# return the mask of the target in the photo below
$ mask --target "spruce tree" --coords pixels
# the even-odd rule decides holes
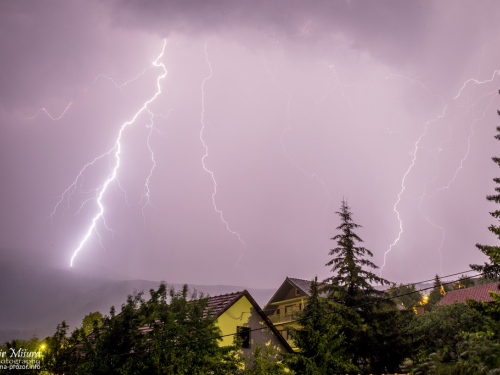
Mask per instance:
[[[496,245],[488,245],[476,244],[476,247],[489,258],[489,262],[485,262],[484,265],[471,264],[470,267],[474,270],[484,273],[488,278],[498,278],[500,275],[500,246]],[[500,203],[500,188],[498,185],[495,189],[496,194],[487,196],[486,199],[496,203]],[[500,226],[492,224],[487,229],[494,234],[500,240]],[[500,221],[500,208],[490,213],[491,216]],[[500,168],[500,157],[493,157],[492,159]],[[495,137],[495,139],[500,140],[500,127],[495,128],[498,133]],[[492,180],[497,184],[500,184],[500,178],[497,177]],[[500,111],[496,112],[500,115]]]
[[[475,271],[482,272],[484,277],[498,281],[500,274],[500,246],[497,246],[476,244],[476,247],[487,256],[489,257],[489,262],[485,262],[484,265],[478,265],[474,264],[469,266]],[[500,293],[490,292],[493,301],[488,303],[476,301],[468,301],[468,305],[473,308],[486,315],[491,317],[496,320],[500,319]],[[486,199],[500,204],[500,187],[496,186],[495,189],[496,195],[487,195]],[[491,224],[488,229],[500,239],[500,226]],[[490,213],[491,216],[500,221],[500,211],[498,209]],[[500,157],[493,157],[492,159],[500,168]],[[495,139],[500,140],[500,127],[495,128],[498,133],[495,137]],[[500,178],[493,178],[494,183],[500,184]],[[500,115],[500,111],[496,112]]]
[[[354,231],[361,226],[353,221],[348,203],[343,199],[340,211],[336,213],[340,216],[341,223],[337,228],[340,232],[331,239],[337,242],[337,247],[330,250],[329,254],[334,256],[325,266],[332,266],[331,270],[334,274],[322,282],[322,290],[330,301],[338,306],[343,306],[338,311],[338,333],[346,338],[345,357],[349,358],[351,364],[355,366],[363,373],[376,373],[397,372],[402,361],[409,356],[409,338],[403,333],[413,313],[411,311],[401,312],[397,309],[395,304],[384,291],[377,290],[372,284],[377,283],[382,285],[391,283],[368,270],[378,268],[375,264],[366,258],[374,256],[371,251],[358,245],[363,241]]]
[[[334,275],[322,281],[323,289],[332,298],[342,304],[349,306],[359,305],[371,297],[379,297],[384,295],[384,293],[374,288],[371,283],[386,284],[390,284],[390,282],[376,275],[365,268],[377,269],[378,267],[372,262],[365,257],[369,256],[372,257],[373,253],[369,250],[356,244],[364,241],[353,231],[362,226],[353,222],[352,215],[350,208],[343,199],[340,211],[336,212],[341,217],[341,223],[336,229],[342,231],[331,239],[337,242],[337,247],[330,250],[329,254],[334,256],[325,266],[333,266],[331,270]]]

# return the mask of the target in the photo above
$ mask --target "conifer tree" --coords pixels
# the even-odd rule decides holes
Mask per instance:
[[[474,264],[469,266],[474,270],[484,273],[488,278],[498,278],[500,275],[500,246],[496,245],[488,245],[476,244],[476,247],[487,256],[489,257],[489,262],[480,265]],[[495,189],[496,194],[487,196],[486,200],[500,204],[500,186],[496,186]],[[491,224],[487,229],[500,239],[500,225]],[[489,213],[494,219],[500,220],[500,209],[498,209]],[[500,157],[493,157],[492,159],[500,168]],[[500,127],[495,128],[498,133],[495,137],[495,139],[500,140]],[[493,178],[494,183],[500,184],[500,178]],[[500,111],[496,112],[500,115]]]
[[[409,338],[401,333],[407,325],[411,315],[411,311],[401,312],[397,309],[395,304],[384,291],[378,290],[371,284],[376,283],[383,285],[391,283],[375,274],[369,270],[378,268],[375,264],[366,258],[374,256],[371,251],[358,245],[363,241],[354,231],[361,226],[353,221],[348,203],[343,199],[340,211],[336,213],[340,216],[341,224],[336,228],[341,232],[331,239],[337,242],[337,247],[330,250],[329,254],[334,256],[325,266],[332,266],[333,275],[322,282],[322,290],[330,301],[343,308],[339,310],[338,330],[340,335],[344,336],[346,344],[345,355],[350,359],[350,363],[355,366],[363,373],[376,373],[397,372],[402,361],[409,355]]]
[[[498,281],[500,274],[500,246],[497,246],[476,244],[476,247],[482,252],[489,257],[489,262],[485,262],[484,265],[478,265],[474,264],[469,266],[474,270],[482,272],[484,277]],[[486,315],[498,320],[500,317],[500,293],[489,291],[493,301],[488,303],[472,301],[468,301],[468,305],[473,308]],[[500,204],[500,188],[498,185],[495,189],[496,195],[487,195],[486,199]],[[500,239],[500,225],[494,225],[492,224],[487,228]],[[500,208],[490,213],[491,216],[500,221]],[[500,168],[500,157],[493,157],[492,159]],[[495,128],[498,133],[495,137],[495,139],[500,140],[500,127]],[[500,178],[493,178],[494,183],[500,184]],[[496,112],[500,115],[500,111]]]
[[[358,305],[373,296],[384,296],[383,292],[379,291],[373,287],[372,283],[385,284],[390,284],[388,281],[378,276],[365,268],[377,269],[378,267],[372,262],[365,257],[372,257],[373,253],[369,250],[356,244],[364,241],[353,231],[362,226],[353,222],[352,214],[349,210],[350,208],[343,199],[341,209],[337,214],[341,217],[341,223],[336,229],[342,231],[331,239],[337,242],[337,247],[330,250],[329,254],[334,256],[325,266],[333,266],[331,270],[334,275],[322,281],[324,291],[328,293],[330,297],[342,304],[350,306]]]

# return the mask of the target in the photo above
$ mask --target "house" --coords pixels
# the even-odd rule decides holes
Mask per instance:
[[[482,285],[478,285],[473,287],[451,291],[448,292],[437,304],[437,306],[444,305],[448,305],[457,302],[465,304],[467,299],[478,301],[489,302],[493,301],[488,291],[500,293],[498,286],[498,282],[493,283]]]
[[[270,321],[275,324],[276,328],[286,341],[287,341],[294,351],[298,351],[295,345],[289,336],[287,328],[300,326],[294,321],[297,317],[297,313],[303,309],[306,302],[310,296],[309,292],[311,281],[300,279],[287,277],[266,305],[264,310]]]
[[[242,344],[241,351],[245,359],[251,358],[256,345],[260,344],[262,348],[271,347],[276,354],[281,354],[292,353],[293,351],[289,344],[278,331],[247,290],[243,291],[210,297],[208,299],[204,315],[206,316],[209,314],[216,319],[215,324],[221,331],[222,341],[219,341],[219,346],[226,346],[233,345],[235,334],[242,338]],[[142,334],[146,334],[154,330],[149,324],[138,328]],[[88,337],[92,341],[95,335],[92,333]],[[83,347],[83,340],[75,346]]]
[[[238,333],[242,340],[242,353],[245,358],[251,358],[255,345],[260,344],[262,348],[270,346],[275,352],[283,354],[293,352],[292,348],[286,340],[278,331],[269,318],[251,296],[248,291],[244,291],[209,297],[207,305],[207,311],[210,311],[211,316],[216,318],[216,325],[221,331],[223,338],[219,345],[225,346],[232,345],[234,341],[234,333]]]

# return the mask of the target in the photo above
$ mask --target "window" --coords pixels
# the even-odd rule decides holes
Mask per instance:
[[[299,289],[295,289],[296,295],[296,296],[300,295],[300,293]]]
[[[242,340],[242,348],[250,348],[250,329],[251,328],[247,327],[238,326],[237,329],[238,338],[241,340]]]

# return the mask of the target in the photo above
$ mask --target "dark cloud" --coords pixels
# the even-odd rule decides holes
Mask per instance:
[[[327,254],[338,219],[335,212],[343,196],[348,198],[358,222],[364,226],[360,233],[379,265],[400,231],[395,202],[402,221],[403,234],[386,258],[385,277],[400,281],[417,281],[439,273],[455,273],[482,259],[473,244],[492,241],[487,232],[491,207],[483,197],[494,189],[491,179],[498,174],[490,160],[498,147],[492,137],[497,121],[498,56],[499,8],[494,2],[298,1],[113,1],[108,2],[22,1],[0,3],[1,54],[0,91],[0,173],[2,177],[0,237],[2,247],[39,249],[55,264],[66,266],[97,209],[91,200],[80,211],[80,207],[107,175],[112,157],[103,158],[87,171],[71,199],[65,198],[52,220],[47,220],[65,189],[73,182],[83,166],[113,147],[119,129],[154,93],[159,68],[144,70],[159,53],[166,37],[164,62],[168,72],[160,95],[151,107],[156,129],[147,142],[152,118],[144,113],[123,134],[122,170],[105,198],[106,222],[114,233],[100,225],[101,243],[95,233],[77,258],[130,276],[178,282],[243,284],[264,287],[278,284],[286,275],[306,278],[326,275]],[[202,107],[204,123],[203,139],[209,151],[204,163],[218,181],[215,202],[229,226],[229,232],[213,205],[214,182],[201,163],[205,149],[200,139]],[[151,206],[144,206],[144,183],[153,162],[148,147],[153,148],[156,165],[150,187]],[[53,121],[42,108],[57,118],[71,102],[71,107],[60,120]],[[237,232],[248,246],[244,247],[232,231]]]

